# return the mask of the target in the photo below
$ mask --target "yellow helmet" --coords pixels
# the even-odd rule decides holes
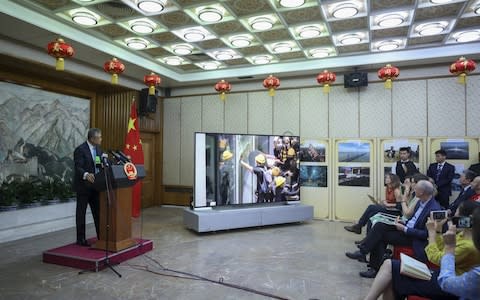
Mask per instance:
[[[262,154],[258,154],[255,158],[256,163],[261,164],[265,164],[266,160],[265,156]]]
[[[222,154],[222,160],[225,161],[226,161],[232,158],[233,157],[233,153],[229,150],[225,150]]]
[[[272,175],[274,176],[278,176],[280,175],[280,171],[281,171],[279,167],[273,167],[272,170]]]
[[[226,147],[227,141],[226,139],[220,139],[218,143],[218,147],[221,149],[224,149]]]
[[[274,181],[275,181],[275,186],[278,187],[282,186],[286,181],[286,178],[282,176],[277,176]]]

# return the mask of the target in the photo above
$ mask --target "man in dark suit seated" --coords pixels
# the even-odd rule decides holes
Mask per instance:
[[[449,198],[451,195],[451,184],[455,174],[455,167],[447,162],[445,161],[447,155],[444,150],[436,150],[435,155],[436,163],[432,163],[429,167],[426,175],[433,179],[437,187],[438,195],[435,197],[442,207],[447,208],[449,207]]]
[[[460,193],[456,199],[450,204],[448,208],[450,212],[450,215],[455,215],[457,209],[462,202],[472,197],[475,193],[474,189],[471,186],[472,181],[474,180],[477,175],[477,174],[470,170],[464,170],[464,171],[461,175],[459,180],[462,187],[462,189]]]
[[[78,146],[74,152],[74,166],[75,174],[74,176],[73,187],[77,194],[76,217],[76,244],[83,246],[90,246],[86,239],[85,232],[85,218],[87,206],[89,204],[91,210],[95,225],[97,236],[98,238],[99,228],[99,193],[93,188],[92,184],[95,180],[95,174],[99,172],[99,167],[95,163],[101,161],[102,151],[99,146],[100,146],[102,139],[101,130],[97,128],[92,128],[88,130],[87,141]]]
[[[431,211],[440,210],[442,209],[433,196],[434,192],[434,187],[429,181],[421,180],[415,186],[415,193],[419,200],[415,207],[415,211],[412,217],[404,224],[398,221],[393,225],[382,223],[376,223],[368,234],[364,241],[358,246],[360,250],[346,253],[347,257],[361,261],[366,263],[366,255],[370,253],[370,268],[366,271],[360,272],[360,276],[368,278],[374,278],[383,261],[387,244],[402,246],[412,246],[414,250],[415,256],[418,260],[425,261],[427,260],[424,250],[427,243],[428,232],[425,226],[428,217]]]

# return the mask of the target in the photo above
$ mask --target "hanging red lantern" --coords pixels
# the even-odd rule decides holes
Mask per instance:
[[[327,70],[324,70],[322,73],[318,74],[317,78],[317,82],[320,84],[323,84],[323,93],[328,94],[330,91],[330,84],[332,84],[336,79],[336,74]]]
[[[387,66],[380,68],[377,73],[379,78],[385,81],[384,85],[386,89],[391,89],[392,87],[392,80],[396,79],[399,76],[400,72],[398,68],[389,64],[385,65]]]
[[[118,74],[119,74],[123,73],[125,69],[125,65],[120,61],[117,58],[113,57],[112,59],[106,62],[105,61],[104,68],[105,72],[112,74],[111,83],[114,84],[118,84]]]
[[[476,64],[474,60],[468,59],[468,60],[464,57],[460,57],[459,59],[450,66],[450,72],[455,75],[458,75],[458,82],[462,84],[466,84],[466,78],[467,74],[475,70],[476,66]]]
[[[268,77],[264,79],[263,84],[264,87],[269,89],[269,95],[273,97],[275,95],[275,91],[280,85],[280,80],[276,77],[272,75],[269,75]]]
[[[220,93],[220,98],[221,100],[225,100],[226,96],[226,93],[230,92],[232,87],[230,83],[227,81],[223,79],[216,83],[214,87],[216,91]]]
[[[72,46],[66,43],[63,39],[59,38],[58,38],[54,41],[50,42],[47,46],[47,51],[49,55],[55,57],[56,59],[56,70],[59,71],[63,71],[64,69],[64,58],[73,56],[74,54],[74,50]]]
[[[154,95],[156,86],[158,86],[161,82],[161,77],[153,72],[152,71],[149,75],[145,75],[144,78],[144,82],[149,88],[149,95]]]

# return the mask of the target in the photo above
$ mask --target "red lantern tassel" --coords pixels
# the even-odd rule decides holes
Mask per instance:
[[[392,81],[391,79],[387,79],[384,84],[385,88],[388,89],[392,89]]]
[[[274,88],[270,88],[269,91],[269,96],[273,97],[274,95],[275,97],[275,89]]]
[[[330,90],[330,86],[329,84],[325,84],[323,87],[323,93],[325,94],[329,94]]]
[[[459,73],[458,79],[458,83],[463,84],[465,85],[466,83],[466,73],[461,73],[460,75]]]
[[[56,70],[59,71],[63,71],[64,69],[64,59],[60,57],[58,59],[57,57],[56,64]]]
[[[149,95],[155,95],[155,87],[156,86],[153,85],[149,86]]]
[[[114,74],[116,73],[112,74],[111,83],[114,84],[118,84],[118,74]]]

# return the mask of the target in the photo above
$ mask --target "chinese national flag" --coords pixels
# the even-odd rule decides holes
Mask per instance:
[[[134,100],[131,106],[131,110],[129,119],[127,132],[125,140],[125,144],[124,153],[132,158],[130,159],[135,165],[140,164],[144,164],[144,156],[141,142],[140,137],[139,126],[139,122],[137,116],[136,104]],[[142,182],[138,181],[132,188],[132,217],[140,217],[141,202]]]

